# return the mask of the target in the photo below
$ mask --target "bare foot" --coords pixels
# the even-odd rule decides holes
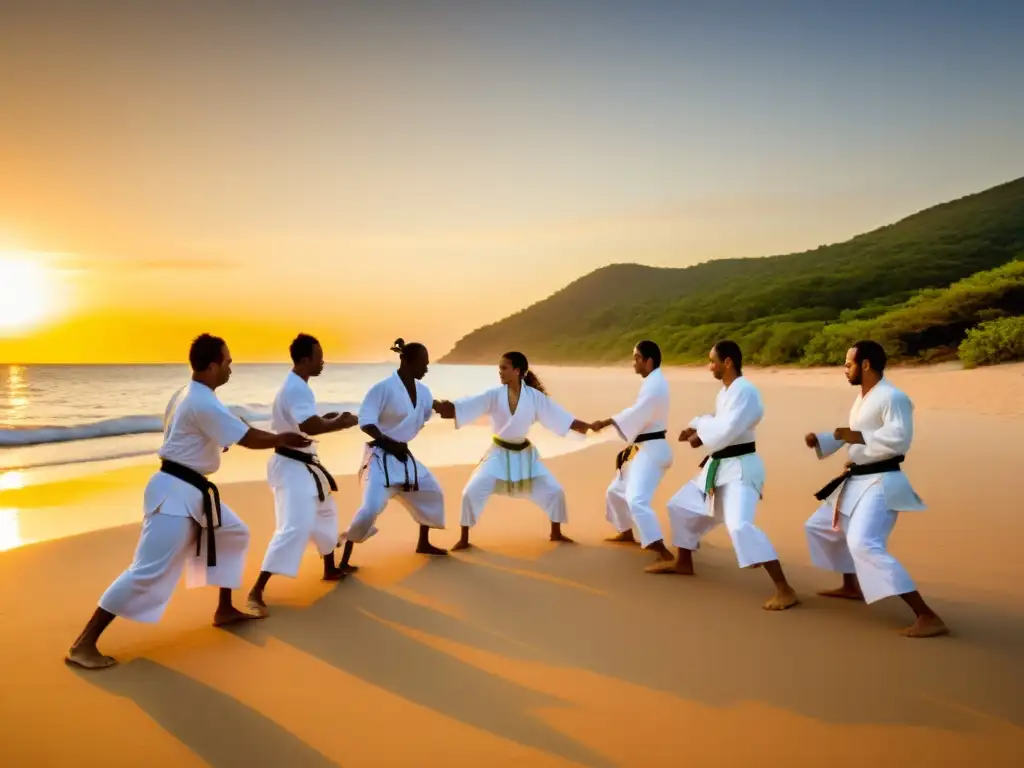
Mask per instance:
[[[771,611],[781,611],[792,607],[798,605],[800,601],[795,593],[791,588],[787,590],[780,590],[763,604],[763,609]]]
[[[574,540],[562,533],[552,533],[548,539],[553,542],[570,543],[575,543]]]
[[[336,568],[325,572],[322,577],[322,580],[327,581],[338,581],[346,577],[348,573],[344,568]]]
[[[467,540],[459,540],[451,549],[451,551],[459,551],[468,549],[474,546]]]
[[[359,566],[349,564],[345,564],[345,565],[338,566],[340,570],[347,574],[351,574],[356,572],[359,570]]]
[[[442,548],[437,547],[431,544],[427,543],[418,545],[415,551],[419,554],[434,555],[447,555],[448,551]]]
[[[635,538],[631,529],[620,533],[615,536],[604,539],[606,542],[617,543],[636,544],[638,543]]]
[[[101,654],[95,646],[89,647],[72,648],[64,659],[66,664],[79,667],[83,669],[92,670],[109,668],[118,664],[117,660],[112,657]]]
[[[234,608],[233,606],[228,609],[218,609],[214,617],[213,626],[218,627],[250,620],[265,618],[268,612],[266,607],[261,598],[257,601],[250,597],[249,605],[252,605],[255,611],[254,613],[247,613]]]
[[[901,634],[906,637],[917,638],[924,638],[945,635],[949,634],[949,630],[942,620],[937,616],[921,617],[919,616],[913,625],[901,631]]]
[[[864,600],[863,594],[859,588],[853,588],[845,586],[834,589],[820,591],[816,594],[826,597],[846,599],[860,601]]]
[[[673,559],[661,559],[645,568],[645,572],[656,574],[665,574],[694,575],[694,571],[692,565],[684,565]]]

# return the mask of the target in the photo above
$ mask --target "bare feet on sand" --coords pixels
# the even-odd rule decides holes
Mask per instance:
[[[266,606],[262,605],[262,612],[252,613],[247,613],[232,607],[225,609],[218,609],[214,617],[213,626],[219,627],[246,621],[264,618],[266,615]]]
[[[112,657],[101,654],[95,646],[89,647],[79,647],[71,649],[65,659],[65,663],[84,669],[93,670],[109,668],[118,664],[117,660]]]
[[[615,543],[636,544],[638,543],[635,538],[631,529],[626,531],[605,539],[606,542]]]
[[[645,572],[656,574],[667,574],[694,575],[692,564],[688,565],[681,563],[677,559],[659,560],[645,568]]]
[[[816,594],[826,597],[845,599],[860,601],[864,600],[863,594],[859,588],[844,586],[838,588],[820,591]]]
[[[447,555],[448,551],[442,548],[440,548],[428,543],[420,543],[415,550],[417,554],[434,555]]]
[[[903,636],[913,638],[923,638],[940,636],[949,634],[949,630],[942,620],[937,616],[919,616],[913,625],[900,631]]]
[[[770,611],[781,611],[792,607],[798,605],[800,601],[794,591],[790,589],[788,590],[780,590],[768,600],[764,603],[763,608]]]
[[[344,568],[339,568],[341,567],[324,571],[322,578],[325,581],[338,581],[344,578],[348,575],[348,571]]]
[[[473,546],[468,540],[460,540],[456,544],[452,546],[451,551],[459,551],[469,549]]]
[[[552,521],[549,540],[553,542],[570,543],[576,543],[570,538],[561,532],[561,523],[553,522]]]
[[[265,618],[269,612],[267,607],[262,597],[250,594],[247,600],[247,608],[250,614],[259,618]]]

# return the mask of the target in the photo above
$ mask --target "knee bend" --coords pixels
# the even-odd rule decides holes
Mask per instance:
[[[635,515],[638,514],[647,514],[651,512],[649,500],[643,497],[632,495],[626,496],[626,503],[631,513]]]
[[[870,539],[853,538],[846,540],[851,554],[855,559],[864,560],[870,560],[886,554],[885,546],[881,541]]]

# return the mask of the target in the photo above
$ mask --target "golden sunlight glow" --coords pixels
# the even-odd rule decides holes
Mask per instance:
[[[55,310],[55,279],[44,264],[30,254],[0,254],[0,335],[14,335],[33,329],[49,319]]]
[[[12,549],[22,545],[23,543],[20,533],[18,514],[18,510],[13,508],[0,508],[0,551],[4,551]]]
[[[17,490],[24,488],[26,484],[26,479],[24,473],[17,471],[11,471],[0,474],[0,491]]]

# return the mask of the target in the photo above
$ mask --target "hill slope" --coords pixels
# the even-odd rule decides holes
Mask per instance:
[[[766,364],[804,361],[809,342],[829,323],[876,317],[905,303],[922,290],[944,288],[965,277],[1006,263],[1024,250],[1024,182],[1023,178],[925,210],[851,240],[800,253],[752,259],[720,259],[685,268],[655,268],[629,264],[610,265],[584,276],[539,303],[465,336],[442,361],[447,362],[489,362],[509,348],[520,349],[537,363],[621,361],[636,340],[647,336],[659,342],[668,361],[702,360],[713,341],[727,335],[742,343],[750,360]]]

